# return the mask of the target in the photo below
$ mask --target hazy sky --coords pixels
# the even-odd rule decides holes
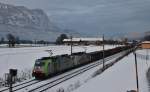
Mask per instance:
[[[29,8],[41,8],[50,16],[51,20],[51,21],[55,22],[58,26],[63,28],[67,28],[90,34],[94,34],[97,35],[103,33],[108,33],[111,35],[118,33],[117,34],[132,32],[140,32],[149,31],[150,29],[150,0],[0,0],[2,2],[8,3],[10,4],[27,6]]]

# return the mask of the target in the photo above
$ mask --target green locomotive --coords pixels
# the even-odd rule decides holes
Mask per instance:
[[[34,78],[45,78],[51,76],[55,75],[54,74],[62,72],[67,70],[73,68],[82,64],[88,63],[90,59],[90,57],[88,56],[89,55],[83,52],[78,52],[80,53],[75,53],[71,55],[66,55],[68,54],[55,56],[49,57],[44,57],[40,59],[37,59],[35,62],[35,63],[32,75],[36,77]]]

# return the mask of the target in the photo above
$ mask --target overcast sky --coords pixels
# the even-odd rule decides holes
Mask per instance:
[[[0,0],[2,2],[8,3],[10,4],[26,6],[29,8],[42,8],[50,17],[51,21],[56,23],[59,27],[72,29],[81,32],[85,32],[85,33],[97,35],[102,33],[111,35],[115,34],[130,33],[149,31],[150,29],[150,0]]]

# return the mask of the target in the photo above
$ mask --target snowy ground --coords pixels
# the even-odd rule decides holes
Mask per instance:
[[[117,63],[113,66],[108,69],[103,73],[99,75],[94,78],[91,79],[86,83],[77,89],[72,92],[127,92],[127,90],[136,90],[136,83],[134,59],[134,55],[132,54],[130,54],[130,55],[126,57]],[[139,92],[149,92],[148,89],[149,88],[148,85],[146,75],[147,69],[149,68],[150,64],[150,62],[149,61],[138,58],[137,59],[138,64],[139,86]],[[135,53],[146,55],[150,50],[139,50]],[[71,91],[67,91],[65,92],[69,92]],[[83,76],[82,78],[84,78]]]
[[[49,53],[44,50],[52,50],[54,56],[55,55],[66,54],[70,54],[70,46],[49,46],[45,47],[34,47],[18,48],[0,48],[0,78],[4,78],[4,73],[7,73],[8,72],[10,68],[18,69],[21,77],[21,73],[28,73],[32,74],[31,73],[35,60],[42,57],[49,56]],[[94,46],[90,45],[92,46],[74,46],[73,48],[73,52],[81,52],[85,51],[87,52],[91,52],[99,50],[102,50],[102,47],[98,46]],[[106,49],[108,49],[116,47],[117,46],[105,46]]]

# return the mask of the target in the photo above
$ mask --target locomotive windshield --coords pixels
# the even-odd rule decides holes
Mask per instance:
[[[44,62],[41,61],[43,60],[36,60],[35,65],[36,66],[44,66]]]

